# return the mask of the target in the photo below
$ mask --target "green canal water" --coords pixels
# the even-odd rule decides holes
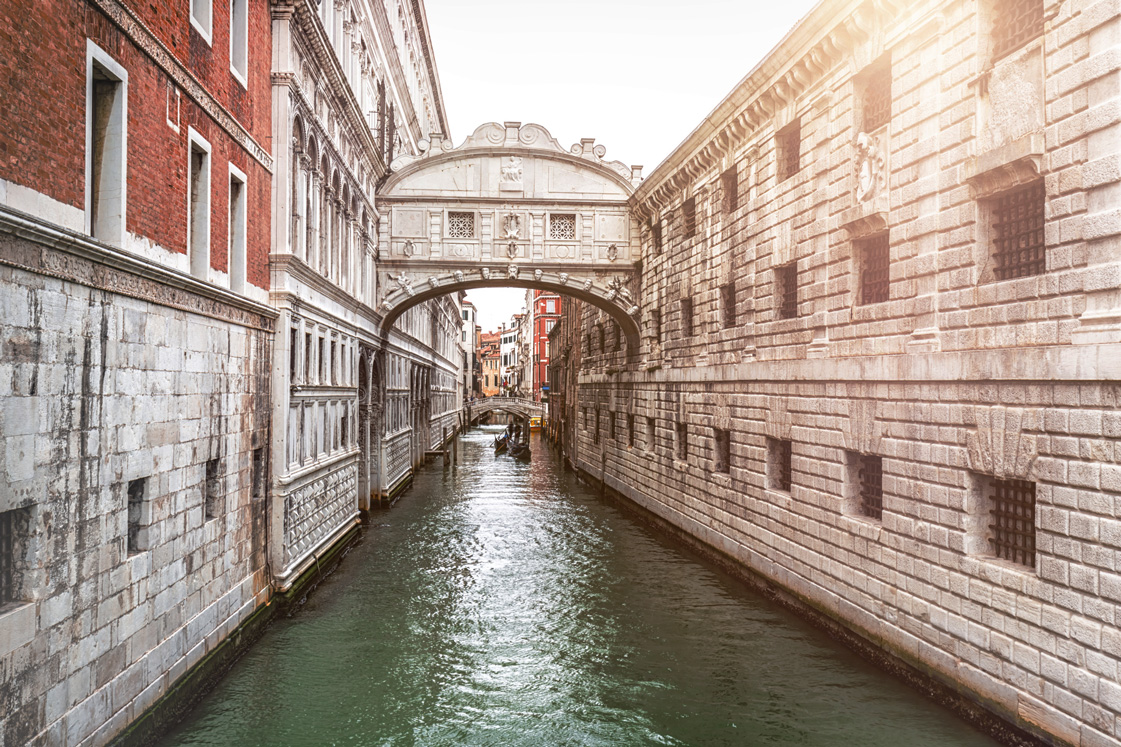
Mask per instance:
[[[791,745],[907,747],[996,744],[804,623],[667,542],[579,483],[537,442],[531,464],[492,454],[493,429],[475,429],[461,438],[458,470],[443,470],[437,459],[393,508],[377,514],[361,542],[296,615],[277,620],[164,745]]]

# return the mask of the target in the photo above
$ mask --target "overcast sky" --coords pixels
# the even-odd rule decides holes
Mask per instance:
[[[541,123],[567,148],[583,137],[593,137],[607,149],[607,159],[642,165],[648,175],[817,2],[813,0],[764,1],[760,0],[563,0],[425,0],[452,141],[458,145],[481,123],[512,121]],[[479,289],[468,292],[485,331],[494,329],[524,305],[523,289]]]

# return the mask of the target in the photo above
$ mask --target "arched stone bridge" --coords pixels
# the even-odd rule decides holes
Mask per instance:
[[[605,148],[588,138],[566,150],[540,125],[511,122],[483,124],[457,148],[445,140],[424,144],[422,155],[397,158],[378,198],[382,215],[379,231],[378,296],[385,334],[405,309],[432,297],[473,288],[511,286],[544,289],[584,300],[606,311],[620,325],[632,354],[638,351],[639,307],[635,292],[635,261],[639,259],[639,229],[628,213],[627,200],[641,180],[641,168],[604,160]]]
[[[489,397],[466,404],[467,415],[466,419],[469,424],[484,414],[496,412],[506,412],[522,417],[545,417],[545,407],[529,398],[515,397]]]

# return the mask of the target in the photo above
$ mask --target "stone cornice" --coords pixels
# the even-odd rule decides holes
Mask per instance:
[[[96,241],[85,235],[44,223],[28,215],[0,206],[0,263],[30,272],[145,301],[151,303],[271,333],[277,312],[271,308],[228,290]]]
[[[632,196],[632,205],[642,218],[661,211],[672,205],[687,186],[720,165],[724,157],[731,154],[759,129],[770,124],[776,115],[844,59],[855,46],[872,35],[878,23],[893,17],[906,5],[898,0],[826,0],[796,25],[779,43],[651,174]]]
[[[386,169],[372,132],[366,122],[365,117],[322,25],[310,4],[311,0],[302,0],[296,7],[296,18],[306,50],[327,79],[331,94],[343,103],[341,115],[348,125],[347,129],[353,131],[373,160],[374,165],[373,182],[383,177]]]
[[[434,104],[442,134],[450,138],[450,131],[448,127],[442,99],[442,90],[430,44],[430,33],[426,15],[421,0],[413,0],[414,14],[418,21],[419,36],[431,83]]]
[[[88,0],[100,10],[141,50],[185,93],[217,124],[252,157],[270,173],[273,168],[273,158],[225,107],[216,100],[197,79],[132,11],[121,0]]]

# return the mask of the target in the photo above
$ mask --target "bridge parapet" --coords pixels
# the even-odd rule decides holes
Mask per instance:
[[[519,397],[490,397],[466,404],[468,423],[485,414],[495,412],[507,412],[523,417],[543,417],[545,413],[544,406],[529,398]]]

